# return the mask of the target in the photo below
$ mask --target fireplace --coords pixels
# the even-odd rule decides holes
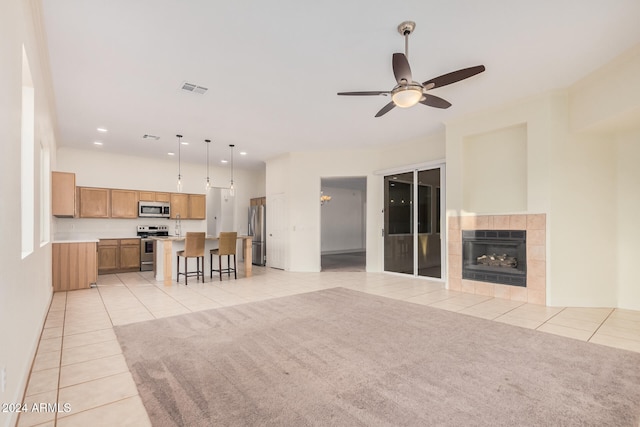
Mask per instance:
[[[462,230],[462,278],[477,281],[516,286],[526,287],[527,275],[526,230]]]

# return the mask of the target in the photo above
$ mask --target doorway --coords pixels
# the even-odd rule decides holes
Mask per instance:
[[[442,241],[441,234],[442,207],[441,199],[442,195],[443,167],[433,167],[391,174],[384,177],[384,271],[441,279],[442,275]]]
[[[321,271],[366,271],[366,206],[367,200],[366,193],[366,177],[332,177],[330,178],[321,178],[321,252]]]

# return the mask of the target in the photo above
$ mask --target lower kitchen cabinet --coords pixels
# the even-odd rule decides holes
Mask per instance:
[[[131,238],[129,239],[100,239],[98,246],[98,274],[104,274],[136,271],[140,270],[140,238]]]
[[[92,283],[96,283],[98,273],[97,264],[96,247],[97,243],[95,242],[82,242],[58,243],[54,242],[52,245],[52,283],[54,291],[65,291],[89,288]]]
[[[141,247],[140,238],[135,239],[120,239],[119,268],[122,271],[140,271],[140,264],[141,260],[140,255]]]

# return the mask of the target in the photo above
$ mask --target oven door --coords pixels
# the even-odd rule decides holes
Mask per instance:
[[[141,263],[140,267],[141,271],[152,271],[154,263],[154,239],[146,238],[141,238],[141,249],[140,254]]]

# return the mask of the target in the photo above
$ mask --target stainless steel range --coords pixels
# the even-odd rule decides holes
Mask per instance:
[[[141,226],[137,226],[137,234],[141,239],[140,264],[140,271],[148,271],[153,270],[154,258],[154,239],[151,237],[157,237],[168,236],[168,227],[164,225],[154,226],[147,226],[143,225]]]

